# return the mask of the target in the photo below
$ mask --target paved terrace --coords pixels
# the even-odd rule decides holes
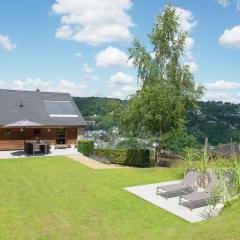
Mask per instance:
[[[50,153],[45,155],[43,154],[39,154],[37,153],[34,155],[35,156],[26,154],[23,150],[5,151],[0,151],[0,159],[4,159],[21,158],[31,157],[44,156],[62,156],[67,155],[80,154],[77,151],[77,149],[67,148],[65,149],[58,149],[50,150]]]
[[[156,190],[157,186],[166,185],[181,182],[179,181],[169,181],[171,182],[167,182],[151,184],[146,185],[136,186],[126,188],[124,189],[135,195],[161,208],[187,221],[191,223],[199,222],[208,218],[209,208],[208,206],[194,209],[192,211],[189,209],[183,206],[179,206],[179,197],[170,198],[166,200],[166,199],[158,195],[156,195]],[[216,212],[216,213],[220,211],[219,207],[218,209],[217,207]]]

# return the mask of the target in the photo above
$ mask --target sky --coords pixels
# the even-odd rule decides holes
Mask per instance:
[[[132,46],[133,38],[139,39],[148,50],[152,50],[148,38],[156,18],[163,10],[166,1],[160,0],[25,0],[18,1],[10,0],[0,0],[0,88],[23,90],[32,90],[68,92],[75,96],[84,97],[88,96],[113,97],[124,99],[135,92],[139,87],[137,79],[137,73],[133,66],[132,62],[128,60],[128,48]],[[176,7],[176,11],[179,16],[181,29],[189,32],[185,48],[184,63],[189,65],[194,77],[196,84],[202,84],[207,88],[203,100],[213,100],[240,103],[240,0],[172,0],[171,4]]]

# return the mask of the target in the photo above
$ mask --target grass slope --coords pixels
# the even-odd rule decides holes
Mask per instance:
[[[190,224],[175,216],[123,190],[124,187],[176,179],[181,177],[181,169],[125,169],[93,170],[86,167],[65,157],[49,157],[47,158],[40,158],[5,160],[0,160],[0,239],[16,239],[20,240],[31,239],[43,240],[52,239],[133,239],[180,239],[209,240],[214,239],[223,240],[240,239],[240,202],[235,202],[232,206],[225,209],[218,218],[195,224]]]

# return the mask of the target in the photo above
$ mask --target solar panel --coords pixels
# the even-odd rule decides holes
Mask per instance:
[[[50,116],[51,115],[61,115],[63,114],[61,109],[58,104],[58,102],[49,101],[45,101],[45,105]]]
[[[59,105],[64,115],[76,115],[76,113],[73,107],[71,102],[58,102]]]
[[[50,116],[77,116],[77,115],[73,106],[71,102],[69,101],[45,101],[45,105],[48,112]]]

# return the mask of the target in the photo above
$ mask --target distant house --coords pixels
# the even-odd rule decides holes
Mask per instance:
[[[0,89],[0,150],[15,150],[24,149],[24,140],[34,140],[37,138],[48,143],[66,147],[70,146],[70,144],[76,144],[78,138],[80,138],[86,125],[86,123],[74,102],[70,94],[64,93],[55,93],[35,91],[26,91],[4,90]],[[22,121],[26,121],[32,123],[33,126],[23,126],[6,127],[6,125],[17,123]]]
[[[96,122],[94,121],[86,121],[87,125],[90,126],[94,126]]]

